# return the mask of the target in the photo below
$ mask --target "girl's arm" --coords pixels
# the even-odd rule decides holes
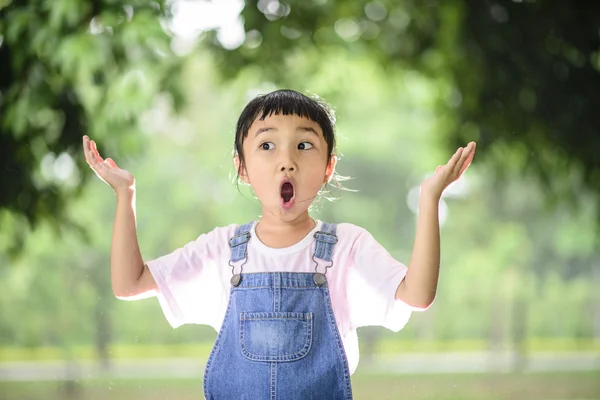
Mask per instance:
[[[132,174],[121,168],[110,158],[103,159],[100,155],[94,141],[84,135],[83,140],[84,155],[88,164],[94,171],[98,177],[112,187],[117,196],[117,203],[111,249],[111,281],[113,293],[119,298],[126,299],[137,299],[151,296],[156,294],[157,286],[150,272],[143,262],[139,248],[136,229],[135,208],[135,180]]]
[[[111,280],[113,293],[120,299],[135,300],[156,295],[157,286],[148,268],[143,261],[139,247],[136,229],[135,204],[135,189],[130,189],[117,193],[117,203],[111,249]]]
[[[444,166],[438,166],[434,174],[422,183],[414,248],[405,279],[401,282],[396,291],[395,297],[416,308],[425,309],[433,303],[436,294],[440,263],[440,236],[438,210],[439,201],[444,190],[453,182],[460,178],[472,161],[475,150],[475,143],[471,141],[465,149],[461,147]]]
[[[438,214],[438,206],[439,200],[426,196],[421,196],[418,215],[415,240],[413,251],[406,276],[399,286],[396,292],[396,298],[401,300],[413,307],[426,310],[433,302],[436,294],[440,262],[440,238]]]

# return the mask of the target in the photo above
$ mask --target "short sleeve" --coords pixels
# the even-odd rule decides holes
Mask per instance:
[[[209,233],[201,235],[194,241],[188,243],[171,253],[150,261],[146,263],[158,287],[158,292],[157,296],[163,312],[167,320],[173,328],[186,324],[204,324],[212,326],[218,331],[223,317],[228,298],[228,287],[223,283],[227,278],[228,267],[227,263],[229,252],[227,228],[217,228]]]
[[[369,232],[364,230],[357,238],[352,247],[351,256],[353,264],[348,279],[348,297],[351,325],[355,328],[363,326],[381,326],[396,332],[402,329],[408,321],[412,312],[412,307],[400,300],[395,300],[395,294],[399,285],[405,277],[407,272],[407,267],[393,258],[383,246],[377,242]]]

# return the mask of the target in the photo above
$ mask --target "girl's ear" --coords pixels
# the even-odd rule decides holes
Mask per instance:
[[[337,159],[335,154],[332,154],[326,167],[324,183],[329,183],[335,171],[335,167],[336,165]]]
[[[241,161],[238,155],[234,155],[234,162],[236,170],[237,174],[238,173],[239,177],[244,183],[249,184],[249,182],[246,170],[244,165],[241,165],[241,167],[240,167]]]

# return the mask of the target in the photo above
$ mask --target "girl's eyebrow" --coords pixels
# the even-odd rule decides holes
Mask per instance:
[[[308,126],[301,126],[296,129],[297,132],[309,132],[314,134],[314,135],[318,136],[318,132],[313,128]],[[259,128],[256,132],[255,137],[264,132],[271,131],[275,131],[279,130],[275,127],[261,127],[263,128]]]
[[[308,126],[306,127],[299,127],[298,126],[297,131],[304,132],[310,132],[317,136],[319,136],[317,131],[313,128]]]

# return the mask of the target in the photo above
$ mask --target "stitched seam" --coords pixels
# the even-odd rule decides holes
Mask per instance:
[[[271,398],[272,400],[276,400],[277,396],[277,392],[276,388],[277,384],[277,364],[275,363],[271,363]]]
[[[242,354],[247,358],[253,361],[259,361],[282,362],[299,360],[307,355],[312,345],[313,323],[312,313],[307,313],[305,320],[297,319],[305,324],[305,342],[303,347],[295,353],[275,356],[262,356],[252,353],[247,349],[244,338],[245,322],[252,319],[243,318],[244,313],[240,313],[240,346]],[[266,319],[255,319],[260,321],[269,320],[273,320],[277,318],[270,318]]]
[[[280,319],[297,319],[301,321],[306,321],[312,318],[312,313],[292,312],[240,312],[241,319],[259,319],[263,320]]]
[[[244,286],[238,286],[240,287],[236,287],[236,290],[242,290],[263,289],[270,289],[273,287],[269,286],[248,286],[242,287]],[[312,285],[308,286],[281,286],[282,288],[287,289],[313,289],[317,290],[319,288]],[[310,273],[313,274],[315,273]]]
[[[343,366],[343,369],[345,381],[346,398],[351,400],[352,398],[351,384],[350,379],[349,368],[347,359],[335,320],[332,309],[328,290],[324,287],[323,292],[326,299],[326,310],[328,317],[329,323],[333,330],[333,334],[336,342],[336,348],[339,355],[340,355]]]
[[[208,376],[213,362],[216,355],[217,347],[218,347],[226,329],[226,325],[230,316],[231,305],[232,305],[233,290],[231,290],[229,298],[228,304],[224,318],[220,330],[210,354],[205,367],[205,371],[203,379],[203,389],[205,397],[209,400],[208,391],[208,382],[209,384]]]

